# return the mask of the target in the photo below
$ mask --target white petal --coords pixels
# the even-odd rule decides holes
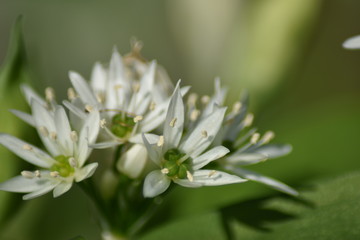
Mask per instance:
[[[76,172],[75,179],[76,182],[79,182],[87,178],[91,177],[94,173],[98,166],[98,163],[92,163],[85,166]]]
[[[32,99],[34,99],[40,103],[40,104],[45,105],[46,105],[46,103],[32,88],[25,84],[22,84],[21,87],[21,89],[29,105],[31,105]]]
[[[129,177],[133,179],[137,178],[140,176],[144,169],[147,162],[148,154],[145,146],[141,144],[135,144],[128,150],[123,154],[121,156],[118,162],[117,163],[117,169],[121,172],[125,174]]]
[[[35,122],[32,116],[32,115],[29,114],[21,111],[15,110],[10,110],[10,112],[11,112],[19,118],[30,125],[30,126],[35,127],[36,127]]]
[[[91,78],[91,86],[94,90],[98,92],[102,92],[106,90],[106,72],[102,65],[101,64],[97,62],[94,66],[92,71]]]
[[[195,158],[201,153],[211,144],[215,137],[222,123],[226,109],[227,108],[216,108],[213,112],[206,117],[200,121],[193,131],[185,138],[179,148],[186,153],[190,154],[191,157]],[[207,137],[204,137],[202,133],[203,131],[207,131]]]
[[[53,195],[54,198],[58,197],[63,194],[70,190],[70,189],[72,186],[72,182],[62,182],[60,183],[54,188]]]
[[[349,49],[360,49],[360,35],[359,35],[352,37],[348,39],[343,43],[343,47]]]
[[[212,170],[198,170],[193,173],[193,181],[189,181],[188,179],[177,179],[175,182],[182,186],[189,187],[210,186],[216,186],[244,182],[248,180],[238,177],[239,176],[229,174],[224,172]]]
[[[53,113],[48,111],[45,107],[35,100],[33,100],[31,104],[32,111],[34,120],[36,124],[39,135],[43,143],[48,151],[54,156],[60,155],[60,152],[57,145],[55,141],[49,139],[49,137],[43,136],[40,132],[39,128],[41,127],[45,127],[48,131],[50,134],[51,132],[56,133],[56,129],[54,121]]]
[[[158,142],[159,138],[159,136],[155,134],[145,133],[145,136],[146,138],[150,144],[154,144]],[[137,134],[133,136],[129,139],[129,143],[130,142],[138,144],[143,144],[143,141],[142,134]]]
[[[0,144],[1,144],[7,148],[15,154],[26,161],[37,166],[45,168],[50,168],[54,162],[54,160],[46,153],[36,147],[25,142],[13,136],[1,133],[0,136]],[[24,148],[29,148],[32,150],[28,150]]]
[[[140,115],[143,115],[148,108],[149,104],[151,100],[151,93],[153,90],[155,74],[156,65],[156,61],[152,61],[140,81],[140,88],[138,93],[136,96],[136,104],[135,109],[129,109],[130,112],[133,111]]]
[[[215,147],[210,150],[199,156],[194,159],[193,160],[192,168],[195,170],[197,170],[203,167],[212,161],[213,161],[222,157],[228,153],[229,151],[226,147],[220,146],[216,146],[218,147]]]
[[[243,153],[235,154],[237,153],[227,156],[226,158],[226,162],[230,164],[243,165],[249,165],[258,163],[264,161],[268,159],[268,156],[260,153]]]
[[[164,151],[171,148],[177,147],[180,141],[182,135],[184,124],[184,106],[181,94],[179,88],[180,80],[175,89],[168,108],[166,117],[164,125]]]
[[[58,140],[62,146],[63,150],[65,151],[64,154],[69,155],[67,156],[73,155],[73,142],[71,139],[71,129],[69,121],[64,109],[62,106],[57,106],[57,107],[55,111],[55,122],[57,133]]]
[[[115,141],[109,141],[107,142],[103,142],[92,144],[89,145],[90,148],[99,149],[104,149],[109,148],[120,145],[122,143]]]
[[[166,191],[169,186],[171,182],[171,180],[159,170],[155,170],[155,171],[150,172],[146,177],[144,181],[143,192],[144,197],[153,197],[157,196]]]
[[[83,109],[81,109],[74,104],[69,102],[70,101],[64,100],[63,102],[64,106],[68,108],[70,111],[71,112],[75,114],[77,116],[82,119],[86,119],[86,115],[87,116]]]
[[[124,67],[122,59],[120,55],[116,49],[114,49],[113,52],[110,62],[109,71],[109,77],[110,81],[114,82],[118,82],[119,81],[123,83],[125,83],[124,80],[125,80],[124,73]]]
[[[44,187],[48,185],[48,180],[44,178],[35,178],[29,179],[24,177],[20,175],[10,179],[0,184],[0,190],[5,191],[12,192],[25,193],[30,192],[37,191]]]
[[[98,106],[98,101],[97,103],[96,97],[90,88],[88,84],[83,78],[80,74],[76,73],[77,72],[70,71],[69,73],[69,77],[71,81],[74,88],[79,95],[82,100],[85,104],[89,104],[93,106],[94,107]]]
[[[254,150],[254,152],[266,155],[269,157],[267,158],[275,158],[283,156],[289,154],[292,150],[292,146],[288,144],[267,144],[269,145],[264,145]]]
[[[150,158],[156,165],[160,166],[161,164],[161,149],[155,144],[150,144],[145,135],[143,134],[142,133],[143,142],[146,148]]]
[[[292,195],[297,196],[298,192],[290,187],[281,182],[271,178],[267,177],[255,172],[248,170],[237,168],[232,168],[232,171],[240,176],[250,180],[265,184],[275,189],[286,193]]]
[[[47,193],[54,189],[57,186],[58,182],[48,182],[49,184],[38,190],[31,193],[27,194],[23,196],[23,200],[29,200],[38,197]]]

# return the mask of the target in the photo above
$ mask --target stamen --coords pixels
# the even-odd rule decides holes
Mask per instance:
[[[76,98],[76,94],[74,89],[72,88],[68,88],[67,92],[68,98],[70,101],[74,100]]]
[[[52,140],[56,140],[57,138],[57,133],[55,132],[50,132],[50,137]]]
[[[23,144],[23,149],[28,151],[32,151],[33,149],[30,145],[26,144],[24,146]]]
[[[149,106],[149,110],[151,111],[155,110],[156,104],[156,103],[152,101]]]
[[[232,112],[236,114],[237,112],[238,114],[242,106],[242,103],[240,102],[235,102],[232,109]]]
[[[190,115],[190,120],[194,122],[195,121],[197,120],[200,114],[200,111],[196,109],[192,110],[192,111]]]
[[[169,173],[169,169],[168,168],[165,168],[161,169],[161,172],[164,174],[168,174]]]
[[[133,83],[133,92],[135,93],[139,92],[140,86],[140,84],[139,83],[135,83],[134,85]]]
[[[260,134],[258,133],[254,133],[251,138],[250,141],[251,144],[256,144],[260,138]]]
[[[45,90],[45,96],[47,101],[53,101],[55,97],[54,90],[53,88],[49,87],[48,86]]]
[[[78,140],[78,135],[76,131],[71,131],[70,136],[70,137],[73,142],[77,142]]]
[[[106,126],[106,122],[107,124],[106,119],[101,119],[100,122],[100,126],[101,128],[105,128]]]
[[[208,134],[206,130],[202,130],[201,133],[201,134],[203,138],[207,138],[208,136]]]
[[[96,96],[96,98],[99,103],[103,103],[104,102],[104,98],[103,94],[99,93],[97,93]]]
[[[198,95],[195,93],[191,93],[188,98],[187,103],[189,106],[195,106],[196,104],[197,98],[198,100]]]
[[[158,141],[157,144],[158,147],[162,147],[164,144],[164,136],[160,136]]]
[[[262,140],[264,145],[265,144],[266,144],[270,142],[275,136],[274,132],[272,131],[267,131],[264,135]]]
[[[248,113],[244,120],[244,126],[247,127],[251,126],[252,122],[253,122],[254,116],[252,113]]]
[[[59,176],[59,172],[55,171],[51,172],[50,171],[50,176],[55,178]]]
[[[21,175],[26,178],[31,179],[35,177],[34,173],[29,171],[23,171],[22,170]]]
[[[39,131],[42,136],[44,137],[48,137],[49,135],[48,129],[44,126],[40,126],[42,127],[39,127]]]
[[[212,177],[213,175],[217,173],[217,171],[216,170],[212,170],[208,175],[208,177]]]
[[[176,123],[177,119],[178,118],[174,118],[170,121],[169,125],[170,127],[174,127]]]
[[[94,110],[93,106],[90,105],[86,105],[85,108],[86,111],[90,113],[91,112]]]
[[[188,171],[186,171],[187,177],[190,182],[193,182],[193,175]]]
[[[207,95],[203,95],[205,96],[202,96],[201,101],[204,105],[209,103],[210,99],[211,98]]]
[[[143,116],[137,115],[139,116],[137,116],[133,119],[134,123],[137,123],[143,119]]]
[[[36,170],[34,173],[37,178],[40,178],[41,176],[41,174],[39,170]]]
[[[68,161],[69,161],[70,166],[74,168],[77,167],[77,162],[75,158],[74,157],[70,157]]]

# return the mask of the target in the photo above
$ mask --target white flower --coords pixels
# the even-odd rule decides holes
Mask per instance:
[[[239,177],[224,172],[212,170],[203,170],[201,169],[209,163],[223,156],[229,152],[227,148],[220,146],[215,147],[203,153],[211,144],[221,125],[226,108],[222,108],[214,107],[214,109],[209,115],[205,117],[195,126],[193,130],[183,137],[184,123],[184,107],[178,83],[171,99],[167,112],[166,119],[164,125],[163,136],[160,136],[157,143],[150,143],[145,135],[143,135],[144,143],[151,159],[157,165],[159,169],[150,172],[146,177],[144,182],[143,193],[145,197],[154,197],[166,191],[172,181],[182,186],[189,187],[214,186],[242,182],[247,181]]]
[[[348,39],[343,43],[343,47],[349,49],[360,49],[360,35],[359,35],[352,37]]]
[[[0,190],[14,192],[29,193],[23,196],[24,201],[25,200],[34,198],[53,190],[53,196],[57,197],[68,191],[71,187],[74,181],[79,182],[87,178],[92,176],[98,165],[97,163],[84,165],[91,151],[88,145],[96,140],[99,129],[99,114],[95,111],[90,113],[83,123],[82,127],[79,133],[72,131],[68,118],[62,106],[55,106],[54,112],[50,112],[40,103],[34,98],[31,105],[32,109],[34,124],[48,153],[15,137],[5,134],[0,134],[0,144],[1,144],[26,161],[40,168],[39,170],[33,171],[23,171],[20,175],[0,184]]]

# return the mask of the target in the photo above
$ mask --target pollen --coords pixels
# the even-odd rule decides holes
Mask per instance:
[[[93,106],[90,105],[86,105],[85,108],[86,111],[90,113],[91,112],[94,110]]]
[[[106,119],[101,119],[100,122],[100,126],[101,128],[105,128],[107,121],[106,123]]]
[[[192,110],[192,111],[190,115],[190,120],[194,122],[195,121],[197,120],[200,114],[200,111],[196,109]]]
[[[71,101],[75,99],[76,98],[76,94],[74,89],[72,88],[68,88],[67,93],[68,99]]]
[[[45,96],[47,101],[53,101],[55,97],[54,89],[50,87],[47,87],[45,90]]]
[[[206,130],[202,130],[201,133],[201,134],[203,138],[207,138],[208,136],[208,132]]]
[[[177,119],[178,118],[174,118],[170,121],[169,125],[170,127],[174,127],[176,123]]]
[[[39,170],[37,170],[34,172],[35,176],[35,177],[40,178],[41,176],[41,174]]]
[[[170,172],[168,168],[164,168],[160,170],[162,171],[161,172],[164,174],[168,174]]]
[[[252,113],[248,113],[244,120],[244,126],[247,127],[251,126],[254,118],[254,115]]]
[[[22,170],[21,175],[26,178],[31,179],[35,177],[34,173],[30,171],[23,171]]]
[[[29,151],[33,150],[33,149],[30,145],[26,144],[24,146],[23,144],[23,149]]]
[[[143,118],[143,116],[139,115],[137,116],[133,119],[134,123],[136,123],[140,122]]]
[[[44,126],[40,126],[42,127],[39,127],[39,131],[42,136],[44,137],[48,137],[49,135],[48,129]]]
[[[258,133],[254,133],[251,138],[250,141],[251,144],[256,144],[260,138],[260,134]]]
[[[164,145],[164,136],[160,136],[158,142],[157,141],[157,146],[160,147]]]
[[[59,176],[59,172],[57,171],[52,171],[54,172],[50,172],[50,176],[55,178]]]
[[[76,131],[71,131],[70,136],[70,137],[73,142],[77,142],[78,140],[78,136]]]

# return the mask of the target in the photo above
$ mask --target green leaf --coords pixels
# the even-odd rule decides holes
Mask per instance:
[[[302,193],[301,199],[292,198],[284,195],[280,195],[261,198],[244,201],[221,208],[216,211],[205,213],[201,215],[198,214],[190,215],[179,220],[167,223],[144,235],[142,239],[148,240],[155,239],[224,239],[231,239],[258,240],[275,239],[279,240],[284,239],[300,240],[311,239],[323,240],[334,239],[360,239],[360,230],[358,227],[360,224],[360,192],[358,188],[360,181],[360,171],[337,178],[308,185]]]

